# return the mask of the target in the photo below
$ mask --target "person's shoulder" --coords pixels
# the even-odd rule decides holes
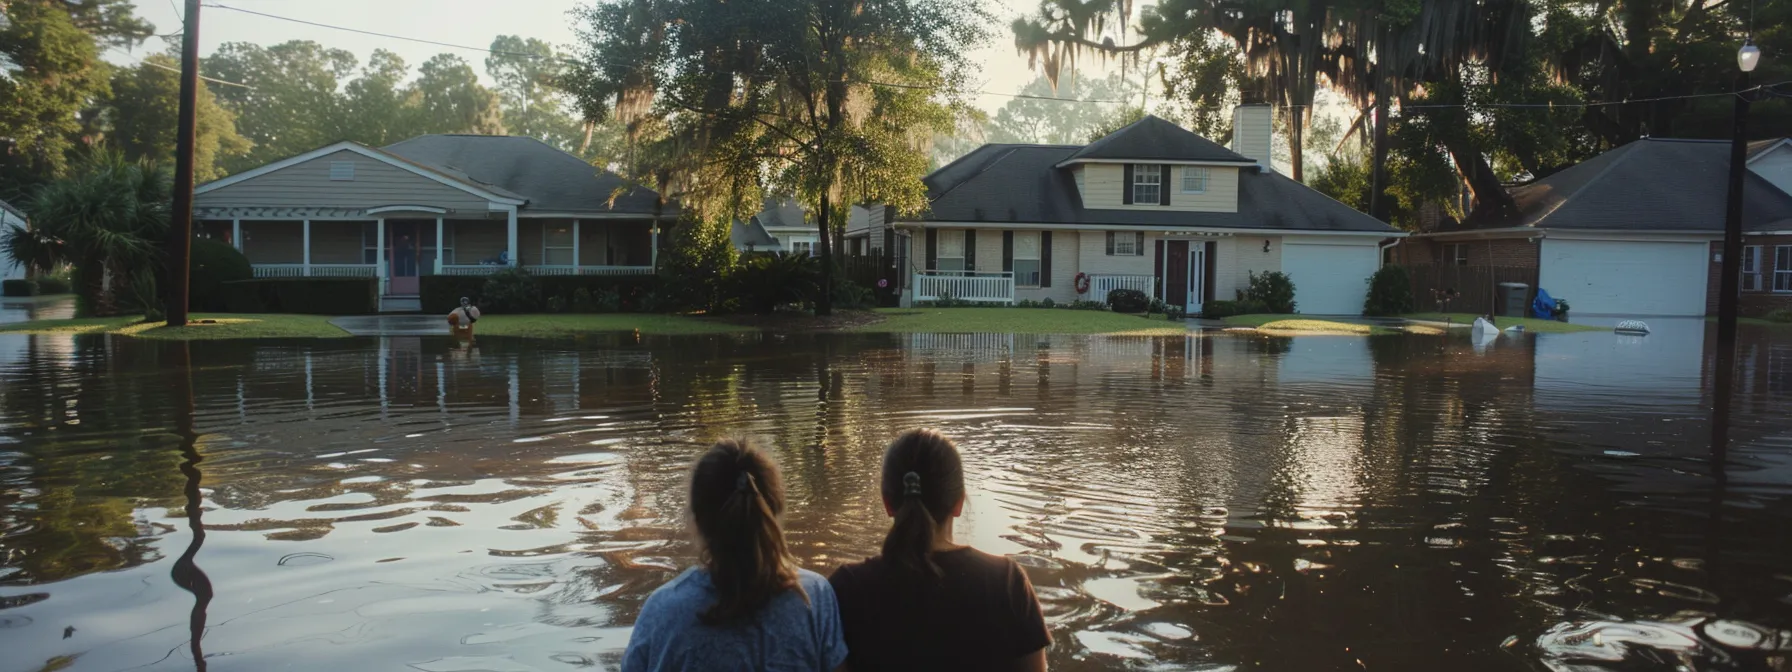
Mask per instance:
[[[832,591],[828,578],[816,572],[806,569],[797,569],[797,576],[799,584],[805,591],[812,592],[818,590]]]
[[[647,600],[648,604],[669,602],[679,602],[692,599],[700,599],[707,600],[708,583],[707,576],[700,568],[693,567],[687,569],[652,591]]]
[[[1007,556],[988,553],[969,546],[935,555],[936,563],[944,560],[978,572],[998,573],[1003,574],[1022,571],[1020,564]]]

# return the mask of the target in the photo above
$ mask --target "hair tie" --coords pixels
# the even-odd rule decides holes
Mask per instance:
[[[904,496],[922,496],[921,478],[919,474],[913,471],[904,474],[903,478],[904,486]]]
[[[752,490],[752,484],[753,478],[750,472],[742,471],[737,478],[737,491],[746,492]]]

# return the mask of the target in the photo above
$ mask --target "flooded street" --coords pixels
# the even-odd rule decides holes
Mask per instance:
[[[887,524],[875,486],[884,443],[901,429],[933,425],[960,441],[970,493],[960,539],[1026,565],[1053,629],[1052,670],[1393,670],[1792,669],[1792,332],[1744,327],[1729,455],[1713,461],[1706,324],[1664,322],[1647,338],[1599,332],[1518,336],[1477,347],[1464,336],[1274,337],[1214,332],[1156,338],[1005,335],[751,335],[645,338],[614,334],[562,342],[486,339],[465,350],[440,337],[177,344],[99,336],[0,336],[0,671],[153,669],[268,670],[415,670],[443,672],[615,669],[643,599],[696,557],[683,525],[684,470],[713,437],[745,434],[769,445],[785,471],[793,551],[816,572],[875,553]]]

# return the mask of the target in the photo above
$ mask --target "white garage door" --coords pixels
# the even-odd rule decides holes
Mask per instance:
[[[1566,300],[1575,314],[1630,316],[1669,315],[1704,315],[1709,265],[1707,242],[1654,242],[1545,239],[1542,243],[1539,285],[1556,298]]]
[[[1368,286],[1366,280],[1379,268],[1379,245],[1372,239],[1367,244],[1333,245],[1287,242],[1283,246],[1282,267],[1295,284],[1297,312],[1310,315],[1361,315]]]

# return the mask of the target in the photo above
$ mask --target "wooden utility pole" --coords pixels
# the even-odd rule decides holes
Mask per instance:
[[[200,0],[186,0],[182,47],[176,156],[171,223],[167,241],[167,268],[165,294],[167,322],[169,326],[186,326],[188,322],[189,267],[191,250],[196,132],[196,106],[198,91]]]

